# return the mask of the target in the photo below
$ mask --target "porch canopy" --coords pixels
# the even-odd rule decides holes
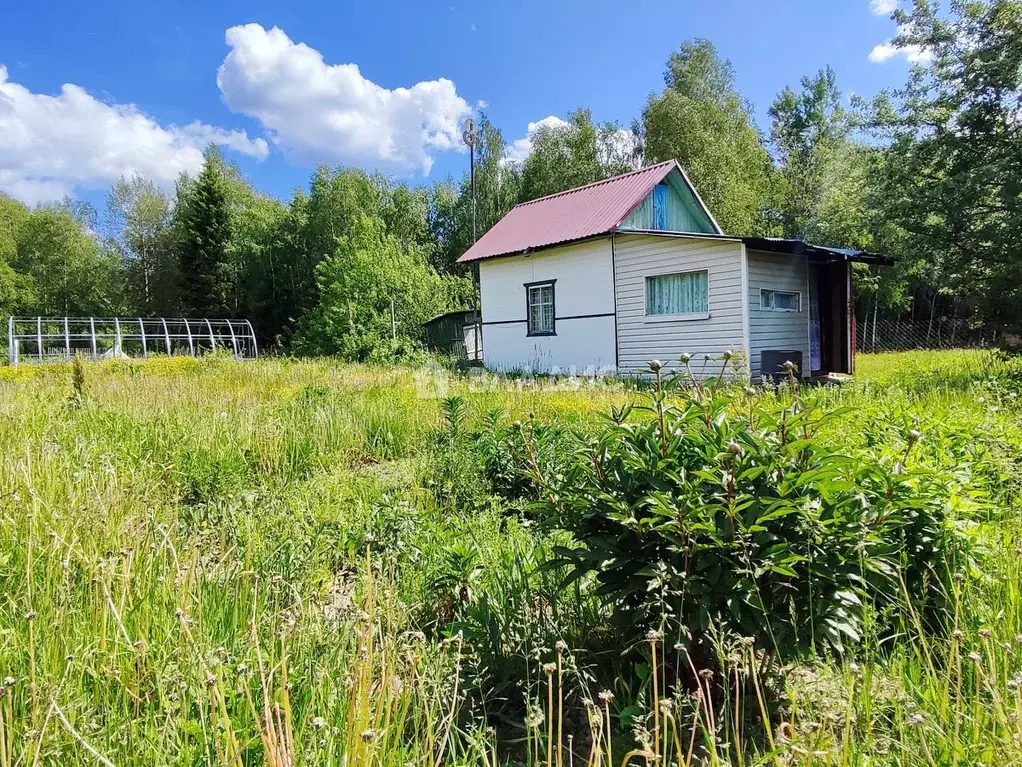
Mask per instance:
[[[883,254],[859,250],[816,245],[799,240],[779,238],[746,236],[739,238],[749,249],[793,255],[805,255],[811,260],[829,263],[840,262],[857,262],[881,265],[890,265],[894,260]]]

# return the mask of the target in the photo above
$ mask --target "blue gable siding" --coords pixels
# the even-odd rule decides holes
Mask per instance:
[[[621,224],[621,229],[639,229],[661,231],[673,231],[691,233],[712,233],[716,231],[711,221],[698,202],[682,176],[675,170],[644,199]]]

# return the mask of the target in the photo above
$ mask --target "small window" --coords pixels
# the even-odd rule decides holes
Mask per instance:
[[[800,292],[781,291],[761,289],[761,309],[768,310],[786,312],[797,312],[801,311],[800,302]]]
[[[646,316],[699,315],[708,314],[708,273],[706,270],[646,277]]]
[[[527,331],[529,336],[542,335],[555,335],[554,282],[550,282],[530,284],[526,284],[527,298]]]

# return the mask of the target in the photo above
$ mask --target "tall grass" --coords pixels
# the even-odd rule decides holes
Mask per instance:
[[[477,384],[440,372],[271,360],[250,364],[182,359],[72,366],[0,368],[0,767],[52,764],[413,765],[752,764],[1010,764],[1022,761],[1022,562],[1018,519],[1022,438],[1010,363],[976,353],[915,353],[861,358],[855,383],[804,395],[826,406],[850,406],[830,439],[898,446],[907,423],[926,433],[919,459],[957,472],[947,498],[985,549],[981,570],[955,582],[955,635],[944,643],[909,625],[910,640],[886,646],[882,615],[857,652],[780,669],[765,663],[761,648],[723,639],[717,666],[691,669],[699,686],[673,685],[687,658],[655,636],[633,652],[646,659],[637,677],[625,673],[604,609],[582,583],[562,591],[542,563],[554,544],[523,517],[485,497],[470,515],[441,504],[432,480],[444,418],[436,393],[460,394],[472,429],[492,410],[585,428],[635,394],[619,386],[570,390],[550,384]]]

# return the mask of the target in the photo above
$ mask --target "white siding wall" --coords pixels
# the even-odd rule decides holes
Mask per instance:
[[[625,374],[646,373],[651,360],[658,359],[671,369],[677,368],[681,353],[691,353],[693,373],[706,376],[718,375],[720,362],[704,363],[705,354],[718,359],[725,351],[744,351],[742,268],[742,245],[738,242],[642,235],[619,235],[615,241],[615,257],[620,371]],[[653,321],[645,316],[645,280],[648,276],[707,269],[709,318],[694,320]]]
[[[485,260],[480,263],[480,285],[482,310],[484,366],[494,370],[517,370],[539,372],[595,372],[615,366],[613,271],[610,238],[543,250],[530,255]],[[525,283],[555,279],[555,335],[528,337],[527,332]],[[569,318],[589,315],[606,315],[581,319]]]
[[[807,257],[748,251],[749,287],[750,337],[752,372],[753,378],[758,379],[760,372],[760,355],[763,350],[800,350],[803,356],[803,369],[800,373],[805,377],[810,375],[810,366],[808,330],[809,314]],[[798,312],[780,312],[761,309],[761,291],[765,289],[800,292],[802,309]]]

